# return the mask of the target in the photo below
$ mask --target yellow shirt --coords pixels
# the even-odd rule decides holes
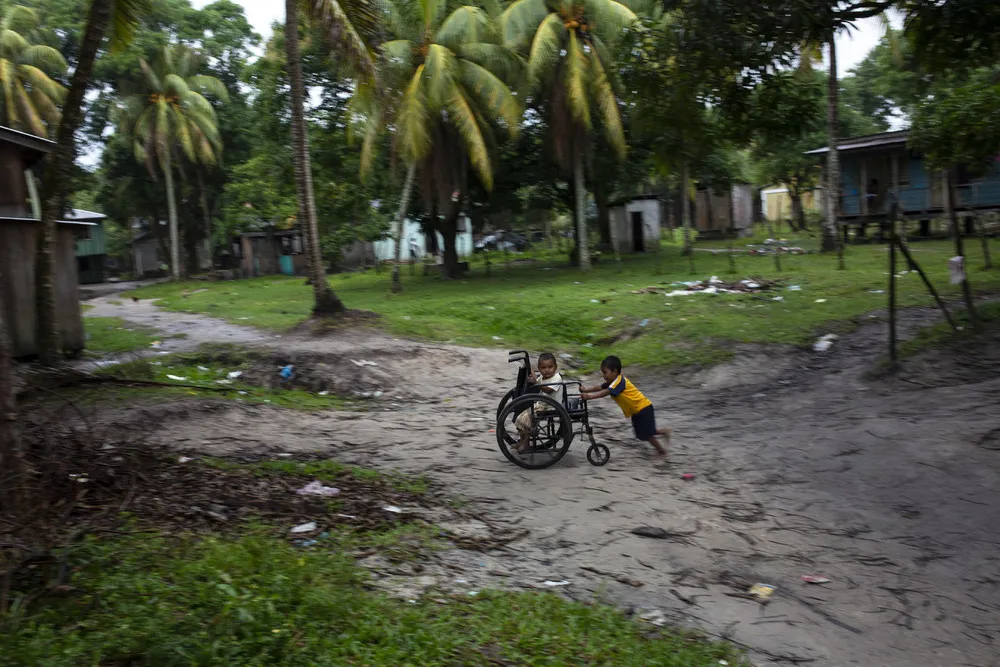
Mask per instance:
[[[620,374],[614,381],[609,384],[605,384],[604,387],[610,390],[610,395],[622,410],[626,418],[631,417],[652,404],[633,384]]]

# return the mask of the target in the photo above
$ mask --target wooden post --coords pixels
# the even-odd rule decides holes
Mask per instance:
[[[989,271],[992,267],[991,256],[988,239],[985,233],[985,223],[983,222],[982,215],[976,215],[975,219],[977,223],[977,229],[981,244],[984,257],[984,268]]]
[[[896,261],[896,251],[897,241],[895,233],[895,206],[889,216],[889,324],[889,342],[890,370],[894,372],[898,368],[897,345],[896,309],[897,296]]]
[[[776,245],[772,247],[774,248],[773,254],[775,267],[776,271],[781,272],[782,270],[782,266],[780,258],[780,246]]]
[[[729,269],[730,273],[735,274],[737,273],[737,269],[734,256],[733,249],[733,245],[731,241],[728,246],[728,257]]]
[[[954,190],[953,186],[954,174],[949,170],[944,173],[944,180],[945,190],[944,194],[951,232],[954,240],[956,256],[965,258],[964,246],[955,206]],[[968,263],[964,262],[965,274],[961,283],[963,295],[970,321],[974,326],[978,326],[978,317],[968,278]]]

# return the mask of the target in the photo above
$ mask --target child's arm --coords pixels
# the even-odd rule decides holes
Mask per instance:
[[[600,391],[603,387],[599,385],[591,387],[585,387],[581,386],[580,390],[581,394],[585,393],[594,392]]]
[[[610,389],[601,389],[599,388],[589,389],[580,394],[581,398],[586,401],[599,399],[610,395]]]

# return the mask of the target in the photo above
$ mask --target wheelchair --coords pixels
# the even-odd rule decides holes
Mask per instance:
[[[518,350],[508,352],[508,363],[520,363],[515,387],[508,391],[500,402],[496,412],[496,436],[499,449],[509,461],[525,469],[542,469],[553,465],[565,455],[576,436],[586,436],[590,443],[586,457],[593,466],[604,466],[610,459],[610,451],[607,446],[596,443],[590,423],[587,402],[578,396],[568,396],[567,387],[583,387],[578,380],[545,386],[557,388],[552,394],[542,393],[540,387],[528,384],[528,378],[531,372],[530,357],[528,351]],[[532,426],[525,451],[518,453],[517,448],[520,439],[515,420],[529,410],[532,417]]]

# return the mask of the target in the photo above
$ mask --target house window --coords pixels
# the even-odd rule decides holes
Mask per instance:
[[[297,235],[292,238],[292,254],[302,254],[303,250],[302,245],[302,241],[301,236]]]
[[[287,236],[281,236],[280,239],[281,255],[288,255],[292,254],[292,239]]]

